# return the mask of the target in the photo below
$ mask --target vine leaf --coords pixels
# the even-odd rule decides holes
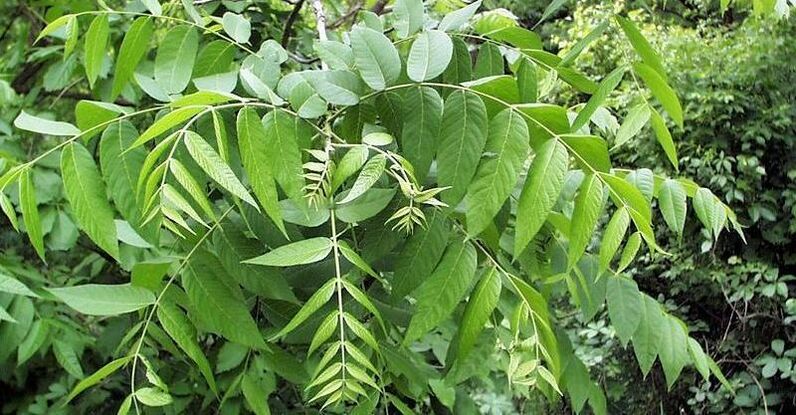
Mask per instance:
[[[79,225],[98,246],[115,258],[119,257],[119,252],[114,221],[114,213],[107,199],[107,193],[99,171],[90,152],[80,144],[74,142],[67,145],[63,150],[61,156],[61,170],[66,196]]]
[[[434,271],[418,289],[416,310],[411,319],[402,344],[407,345],[418,339],[449,316],[466,294],[475,273],[477,255],[474,247],[470,243],[460,240],[456,240],[448,247],[441,261]]]
[[[321,260],[328,256],[334,246],[332,240],[326,237],[318,237],[298,241],[287,245],[281,246],[263,255],[244,261],[244,263],[282,267],[300,265],[313,263]]]
[[[514,255],[518,257],[541,228],[556,202],[563,187],[569,161],[569,156],[565,146],[554,138],[545,142],[538,151],[532,163],[518,203]]]
[[[467,206],[466,215],[467,228],[470,235],[477,235],[487,228],[510,194],[516,183],[523,164],[530,150],[527,123],[510,108],[502,111],[490,121],[487,142],[484,150],[488,156],[481,161],[476,172],[475,177],[468,189],[465,200]]]

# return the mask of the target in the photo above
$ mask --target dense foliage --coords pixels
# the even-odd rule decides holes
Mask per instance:
[[[793,234],[792,143],[792,24],[752,21],[734,24],[731,38],[688,26],[662,34],[629,6],[593,3],[566,9],[563,1],[510,7],[519,17],[488,2],[398,0],[394,2],[174,1],[128,2],[25,2],[0,6],[16,17],[3,28],[0,133],[0,206],[5,214],[0,265],[0,407],[4,413],[164,412],[277,413],[414,413],[617,412],[623,402],[642,412],[675,411],[686,404],[696,411],[786,407],[795,376],[791,369],[794,305],[788,300],[792,257],[785,248]],[[721,60],[742,67],[731,77],[698,74]],[[683,19],[727,24],[717,12],[682,14]],[[754,40],[771,23],[775,47]],[[649,374],[660,394],[645,396],[643,376]]]

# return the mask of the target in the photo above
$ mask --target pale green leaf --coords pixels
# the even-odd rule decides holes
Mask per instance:
[[[651,112],[651,125],[657,140],[663,149],[668,159],[676,170],[679,171],[679,163],[676,148],[669,130],[667,127],[665,122],[660,114],[653,108]]]
[[[445,15],[439,25],[438,29],[446,32],[459,30],[463,26],[467,24],[479,8],[482,2],[481,0],[477,0],[466,6],[451,12]]]
[[[143,387],[135,391],[135,396],[138,401],[143,404],[150,407],[159,407],[171,404],[174,400],[169,393],[158,388],[150,387]]]
[[[64,403],[68,403],[70,401],[76,396],[85,390],[101,381],[115,372],[120,368],[125,365],[131,360],[132,356],[126,356],[110,362],[78,383],[67,396]]]
[[[646,64],[637,62],[633,66],[634,71],[639,75],[650,89],[655,97],[667,113],[679,127],[683,128],[683,116],[681,104],[675,92],[667,83],[664,77]]]
[[[622,80],[626,71],[626,67],[622,66],[609,73],[600,83],[597,91],[589,99],[586,104],[579,112],[576,118],[572,124],[572,130],[577,131],[588,123],[594,113],[603,103]]]
[[[0,292],[10,293],[11,294],[20,295],[37,298],[39,296],[28,288],[25,284],[14,278],[10,276],[0,273]]]
[[[115,70],[112,88],[111,99],[115,99],[122,91],[133,75],[137,66],[146,53],[153,33],[153,28],[152,21],[147,17],[139,17],[128,28],[119,50]]]
[[[347,195],[338,203],[344,204],[356,199],[362,195],[376,183],[383,173],[386,165],[386,157],[382,154],[378,154],[366,162]]]
[[[80,129],[69,123],[49,120],[26,113],[23,109],[14,121],[14,126],[20,129],[37,133],[56,136],[74,136],[81,133]]]
[[[244,263],[282,267],[314,263],[324,259],[331,252],[333,245],[331,239],[324,237],[313,238],[302,240],[278,247],[261,256],[244,261]]]
[[[630,217],[626,208],[620,207],[614,214],[605,229],[600,247],[599,256],[599,269],[601,273],[608,269],[627,231],[630,221]]]
[[[585,171],[596,171],[606,173],[611,170],[611,163],[607,147],[607,143],[600,137],[589,135],[572,135],[566,134],[559,137],[566,145],[570,153]]]
[[[640,247],[641,241],[641,236],[639,232],[635,232],[629,237],[620,257],[620,260],[616,270],[617,273],[624,271],[628,267],[635,257]]]
[[[491,267],[481,274],[481,276],[469,299],[460,323],[457,337],[456,359],[459,361],[464,361],[474,346],[480,334],[492,313],[497,305],[500,296],[501,288],[501,283],[500,276],[495,268]]]
[[[671,230],[675,232],[678,236],[682,236],[687,212],[686,193],[681,184],[675,180],[667,179],[661,186],[658,197],[660,210],[666,223]]]
[[[78,356],[74,348],[71,344],[60,339],[55,339],[52,344],[52,349],[58,363],[68,374],[75,378],[81,379],[85,376]]]
[[[636,52],[641,58],[644,63],[656,71],[659,75],[665,79],[666,76],[665,71],[660,59],[649,43],[633,22],[626,18],[620,16],[616,16],[618,23]]]
[[[154,303],[156,298],[150,290],[128,284],[105,285],[99,284],[87,284],[75,286],[58,288],[47,288],[50,292],[70,307],[83,314],[105,316],[122,314],[138,310]]]
[[[325,304],[329,301],[334,293],[336,285],[336,279],[331,279],[326,283],[313,294],[302,307],[293,317],[279,332],[271,337],[269,341],[273,341],[288,334],[296,328]]]
[[[637,135],[646,124],[649,119],[651,114],[649,106],[646,104],[640,104],[630,109],[628,113],[616,134],[614,145],[614,149],[624,144]]]
[[[357,27],[351,33],[351,44],[356,65],[365,83],[375,90],[382,90],[393,83],[399,78],[401,71],[401,60],[395,47],[389,39],[381,33],[369,28]]]
[[[338,189],[344,182],[361,168],[362,168],[368,158],[369,151],[367,147],[363,146],[357,146],[348,150],[337,165],[332,177],[332,190]]]
[[[570,267],[574,266],[585,251],[591,239],[601,213],[603,209],[603,186],[599,178],[594,175],[589,175],[584,179],[576,198],[574,209],[572,216],[569,239],[568,258],[568,263]]]
[[[616,331],[617,336],[623,344],[627,344],[631,337],[636,331],[641,321],[641,311],[644,305],[642,296],[638,289],[636,282],[629,278],[618,276],[609,277],[606,290],[606,296],[608,307],[608,311],[612,324]]]
[[[415,38],[409,53],[407,60],[407,74],[412,81],[421,82],[433,79],[442,74],[448,66],[451,60],[453,52],[453,44],[450,37],[442,31],[433,30],[423,32]]]
[[[90,25],[88,30],[85,35],[84,60],[85,72],[90,85],[92,88],[98,77],[101,70],[103,61],[107,51],[107,46],[109,35],[108,14],[100,14],[95,17]]]
[[[649,372],[653,365],[658,354],[659,347],[663,336],[667,328],[665,317],[659,304],[652,298],[642,293],[642,307],[635,312],[640,315],[640,321],[637,329],[632,338],[634,352],[642,372],[645,377]]]
[[[130,149],[138,147],[148,142],[200,113],[205,111],[205,107],[196,106],[192,107],[184,107],[176,109],[164,115],[153,123],[130,145]]]
[[[188,151],[192,157],[207,175],[222,187],[235,196],[256,207],[256,203],[243,185],[235,175],[231,169],[211,146],[199,135],[191,131],[186,131],[185,136],[185,144]]]
[[[181,93],[189,84],[198,48],[199,36],[195,28],[183,25],[174,27],[168,31],[165,37],[160,42],[155,61],[154,72],[154,80],[169,94]]]
[[[697,370],[703,377],[706,381],[709,380],[710,372],[708,357],[703,350],[699,342],[692,338],[688,336],[688,348],[691,359],[694,365]]]
[[[403,124],[401,139],[402,154],[413,166],[415,175],[419,182],[423,182],[428,172],[439,143],[441,118],[443,111],[443,100],[434,89],[424,86],[409,89],[405,94],[403,102]]]
[[[331,40],[324,40],[322,41],[317,41],[313,46],[314,51],[318,54],[322,61],[326,63],[332,70],[341,70],[350,69],[354,64],[354,56],[350,47],[343,43]]]
[[[266,114],[262,121],[266,132],[265,139],[267,151],[266,156],[272,171],[277,182],[289,197],[296,203],[303,203],[303,188],[305,184],[303,177],[301,154],[300,150],[308,145],[312,134],[306,122],[282,110],[276,110]]]
[[[239,43],[247,43],[251,35],[251,23],[244,17],[236,13],[226,12],[222,18],[222,26],[225,32],[235,41]]]
[[[45,255],[43,237],[43,232],[39,214],[35,192],[31,178],[31,171],[28,169],[24,169],[19,178],[19,193],[20,207],[23,215],[23,219],[28,237],[36,252],[43,261],[45,260]]]
[[[688,343],[688,336],[681,322],[676,318],[670,315],[663,316],[664,323],[662,333],[660,337],[659,358],[663,368],[668,388],[670,389],[680,374],[684,366],[690,362]]]
[[[422,28],[425,18],[423,0],[396,0],[393,10],[396,20],[394,25],[396,30],[401,38],[409,37]]]

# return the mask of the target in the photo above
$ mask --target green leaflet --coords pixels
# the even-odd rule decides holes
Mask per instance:
[[[559,65],[563,66],[567,66],[576,60],[586,47],[600,37],[608,27],[609,21],[607,20],[600,23],[596,26],[585,36],[576,42],[564,55]]]
[[[479,48],[478,54],[473,72],[473,78],[478,79],[493,76],[504,75],[504,63],[502,55],[498,47],[488,42],[484,42]]]
[[[590,241],[600,215],[603,209],[603,186],[601,181],[594,175],[588,175],[583,181],[575,201],[575,205],[571,221],[569,240],[568,259],[568,263],[570,268],[574,266],[579,258],[583,255]]]
[[[469,50],[467,45],[460,37],[455,37],[452,39],[453,43],[453,51],[451,61],[443,73],[442,78],[443,82],[450,84],[457,84],[473,80],[472,79],[472,62]]]
[[[396,81],[401,73],[401,61],[397,51],[390,40],[381,33],[369,28],[357,26],[351,31],[351,45],[356,65],[363,79],[368,86],[377,91],[382,90]]]
[[[354,56],[350,47],[343,43],[332,40],[323,40],[314,42],[313,49],[321,59],[324,62],[333,70],[345,70],[353,67],[354,61]]]
[[[657,140],[663,149],[668,159],[676,170],[679,171],[679,163],[676,148],[669,130],[667,127],[665,122],[660,114],[653,108],[651,112],[651,125]]]
[[[382,154],[377,154],[366,163],[349,191],[343,199],[339,201],[339,204],[345,204],[361,196],[371,188],[381,176],[384,171],[386,163],[386,157]]]
[[[481,276],[469,299],[459,326],[459,330],[456,337],[458,341],[456,345],[456,359],[460,361],[464,360],[472,349],[475,344],[478,337],[495,308],[499,299],[501,290],[501,283],[500,276],[495,268],[491,267],[486,270]]]
[[[210,365],[199,344],[196,339],[196,331],[193,325],[186,315],[176,305],[166,302],[159,304],[157,311],[158,320],[163,328],[188,357],[195,362],[199,370],[208,383],[212,391],[217,395],[218,392]]]
[[[14,126],[19,129],[47,135],[60,136],[74,136],[81,133],[80,129],[69,123],[49,120],[29,114],[23,110],[14,120]]]
[[[134,143],[130,145],[130,149],[138,147],[159,136],[169,130],[179,125],[198,114],[203,112],[206,108],[199,106],[193,106],[189,107],[184,107],[176,109],[166,114],[157,120],[152,124],[136,139]]]
[[[641,58],[644,63],[656,71],[659,75],[665,79],[666,75],[662,64],[657,54],[632,21],[626,18],[620,16],[616,16],[616,19],[635,51]]]
[[[147,289],[126,284],[111,285],[88,284],[76,286],[46,289],[69,306],[81,313],[89,315],[108,316],[126,313],[138,310],[154,303],[156,298],[153,293]]]
[[[653,365],[658,354],[658,349],[661,343],[662,337],[666,335],[667,325],[666,319],[659,304],[652,298],[645,294],[642,294],[642,306],[637,312],[640,316],[640,321],[637,330],[632,336],[633,348],[640,367],[643,374],[646,377]]]
[[[154,71],[154,78],[157,83],[166,93],[171,94],[181,93],[189,84],[198,48],[199,36],[195,28],[188,26],[176,26],[169,31],[161,42],[156,55]]]
[[[265,343],[256,323],[250,314],[239,286],[226,272],[216,258],[208,252],[201,252],[186,263],[182,276],[182,283],[193,307],[194,315],[202,325],[212,332],[217,333],[231,341],[254,348],[262,349],[266,347]]]
[[[13,294],[20,295],[37,298],[39,296],[28,288],[25,284],[10,276],[0,273],[0,292],[3,292]]]
[[[588,123],[594,113],[597,109],[617,86],[622,80],[627,69],[622,66],[609,73],[600,83],[597,91],[589,99],[586,104],[579,112],[575,120],[572,124],[572,130],[577,131]]]
[[[43,235],[37,203],[36,197],[31,178],[31,171],[25,168],[19,176],[19,195],[20,205],[23,216],[23,220],[28,237],[36,252],[44,262],[45,258]]]
[[[440,128],[443,111],[443,102],[440,96],[434,89],[424,86],[409,89],[404,95],[403,120],[404,124],[402,129],[401,144],[403,155],[411,163],[414,168],[415,175],[421,184],[428,172],[439,144]]]
[[[622,252],[619,263],[615,272],[619,273],[625,270],[630,264],[635,257],[640,247],[641,241],[641,237],[639,232],[635,232],[628,237],[628,240]]]
[[[414,40],[407,59],[407,74],[412,81],[421,82],[433,79],[442,74],[448,66],[451,60],[453,52],[453,44],[450,37],[444,32],[437,30],[430,30],[422,33]]]
[[[624,177],[625,180],[630,183],[639,190],[648,202],[651,202],[654,196],[655,190],[655,183],[654,174],[650,169],[642,168],[631,172]]]
[[[699,188],[696,192],[693,198],[693,207],[699,219],[703,224],[711,233],[713,238],[717,240],[726,222],[726,212],[722,203],[708,188]]]
[[[405,38],[413,34],[422,28],[425,18],[423,0],[396,0],[393,10],[396,17],[395,28],[401,38]]]
[[[688,336],[683,324],[679,319],[667,314],[662,317],[663,321],[663,334],[660,338],[659,351],[659,358],[663,368],[668,388],[671,389],[672,386],[684,367],[691,362],[689,354],[688,341]]]
[[[222,40],[216,40],[206,44],[199,52],[196,59],[192,75],[194,79],[206,77],[217,74],[224,73],[230,69],[236,50],[235,45],[229,42]]]
[[[325,304],[326,304],[335,292],[336,283],[336,279],[331,279],[315,292],[289,322],[286,326],[282,328],[279,332],[271,337],[268,341],[273,341],[290,333]]]
[[[317,237],[299,241],[279,247],[263,255],[244,261],[244,263],[282,267],[314,263],[323,259],[330,253],[333,247],[333,243],[330,238],[322,237]]]
[[[138,64],[147,52],[153,31],[151,18],[145,17],[139,17],[129,27],[121,44],[116,62],[111,95],[110,99],[113,100],[120,94],[131,78]]]
[[[568,134],[559,136],[567,147],[570,153],[586,172],[594,170],[605,173],[609,172],[611,168],[611,162],[609,156],[606,142],[600,137],[588,135],[570,135]]]
[[[134,395],[137,400],[144,405],[151,407],[159,407],[168,405],[172,403],[173,399],[169,393],[158,388],[150,387],[144,387],[137,390]]]
[[[641,321],[642,314],[639,312],[644,305],[642,296],[638,289],[636,282],[629,278],[618,276],[608,277],[606,293],[609,314],[611,322],[615,329],[617,336],[623,344],[627,343],[636,331]]]
[[[59,339],[53,340],[52,349],[57,361],[62,368],[73,377],[79,379],[83,378],[85,376],[78,357],[74,348],[71,344]]]
[[[518,257],[542,226],[559,197],[568,168],[569,156],[565,147],[558,140],[552,139],[545,142],[538,151],[532,163],[518,203],[515,235],[514,256]]]
[[[466,215],[467,228],[470,235],[477,235],[487,228],[513,189],[519,176],[520,171],[530,149],[528,142],[528,130],[526,122],[517,114],[509,108],[497,114],[490,122],[487,142],[484,150],[488,155],[479,165],[474,178],[468,189],[465,200],[467,206]]]
[[[486,113],[486,108],[482,100],[477,94],[466,91],[455,91],[448,96],[445,102],[441,123],[439,138],[440,142],[437,157],[437,177],[440,187],[451,186],[441,194],[442,201],[452,206],[458,204],[465,195],[467,188],[475,174],[487,137],[488,120]]]
[[[522,103],[536,103],[538,96],[538,90],[537,67],[530,59],[524,58],[520,60],[519,68],[516,72],[518,91],[519,89],[519,98]]]
[[[612,175],[599,173],[600,177],[608,187],[610,196],[617,206],[623,205],[627,208],[633,223],[644,238],[650,248],[660,249],[657,245],[651,224],[651,210],[650,203],[636,186],[634,186],[623,179]]]
[[[624,144],[637,135],[646,124],[650,117],[651,112],[649,106],[645,103],[636,106],[630,109],[624,121],[617,132],[615,137],[614,148],[619,147]]]
[[[222,26],[227,35],[229,35],[236,43],[247,43],[251,35],[251,23],[241,15],[235,13],[225,12],[222,18]]]
[[[17,214],[14,207],[12,203],[6,194],[0,191],[0,208],[8,219],[13,229],[18,232],[19,230],[18,219]]]
[[[332,177],[332,189],[333,191],[339,188],[344,182],[361,168],[368,159],[369,151],[367,147],[363,146],[357,146],[348,150],[338,163]]]
[[[114,213],[108,201],[104,183],[91,154],[86,148],[74,141],[63,148],[61,156],[61,170],[66,196],[70,203],[73,214],[76,218],[79,226],[98,246],[115,258],[119,256],[119,252],[114,221]]]
[[[204,186],[200,185],[185,166],[176,159],[169,160],[169,170],[172,175],[182,187],[193,199],[207,216],[212,220],[216,221],[216,216],[210,201],[207,198]]]
[[[445,15],[437,28],[443,31],[455,31],[466,25],[480,7],[482,2],[481,0],[477,0],[466,6],[451,12]]]
[[[388,189],[372,188],[360,197],[352,201],[345,204],[338,204],[336,208],[337,218],[343,222],[348,223],[357,223],[373,217],[386,208],[395,195],[397,191],[396,189]]]
[[[107,49],[107,44],[109,35],[108,14],[100,14],[95,17],[90,25],[88,30],[85,35],[84,60],[85,72],[90,85],[93,89],[94,84],[98,78]]]
[[[268,146],[265,138],[267,133],[256,111],[249,108],[244,108],[238,113],[237,126],[238,142],[242,161],[253,190],[264,210],[282,232],[286,233],[279,204],[276,182],[267,157],[268,151]]]
[[[442,214],[436,214],[429,221],[427,228],[418,231],[411,236],[396,259],[394,270],[392,298],[399,299],[411,293],[424,282],[436,267],[446,248],[451,228]]]
[[[103,178],[107,184],[112,200],[124,219],[133,224],[138,223],[141,215],[140,209],[136,202],[136,190],[138,175],[141,171],[146,157],[146,151],[142,148],[128,149],[138,136],[138,132],[133,124],[128,121],[120,121],[107,127],[103,133],[100,142],[100,164]]]
[[[683,117],[682,108],[678,98],[675,92],[667,83],[665,79],[662,75],[646,64],[637,62],[633,64],[634,71],[643,79],[645,83],[650,89],[652,93],[669,115],[679,127],[683,128]]]
[[[442,259],[434,271],[418,289],[417,294],[417,306],[406,332],[403,344],[407,345],[423,336],[427,332],[449,317],[453,310],[466,294],[475,273],[477,255],[474,247],[468,242],[455,240],[447,249]]]
[[[78,383],[67,396],[63,403],[66,404],[79,394],[90,387],[98,383],[115,372],[120,368],[128,363],[132,358],[132,356],[126,356],[110,362]]]
[[[184,141],[187,149],[191,156],[207,175],[222,187],[232,194],[253,206],[257,207],[256,203],[228,165],[223,160],[213,148],[200,136],[192,131],[186,131],[184,135]]]
[[[282,110],[274,110],[265,115],[262,121],[265,129],[265,135],[267,147],[266,157],[277,182],[285,192],[294,202],[299,204],[303,203],[303,188],[305,184],[303,177],[302,163],[300,149],[305,147],[310,142],[310,133],[304,121]]]
[[[93,137],[101,132],[101,128],[106,126],[121,114],[126,114],[130,112],[128,108],[108,103],[96,101],[80,100],[75,107],[75,117],[77,125],[83,133],[81,138],[86,141]]]
[[[681,184],[675,180],[667,179],[661,186],[658,197],[659,207],[667,226],[679,236],[681,236],[684,228],[687,211],[686,193]]]
[[[614,214],[605,229],[600,247],[599,256],[599,269],[601,273],[607,270],[619,247],[627,231],[630,221],[629,213],[625,207],[620,207]]]

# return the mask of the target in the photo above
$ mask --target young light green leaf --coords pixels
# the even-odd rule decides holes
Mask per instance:
[[[437,156],[437,175],[439,186],[451,188],[441,194],[442,201],[452,206],[458,204],[464,196],[477,168],[487,137],[488,120],[484,103],[477,94],[466,91],[453,91],[445,101],[439,137],[440,143]]]
[[[111,101],[120,95],[123,89],[133,75],[137,66],[146,53],[153,33],[152,22],[148,17],[140,17],[132,23],[127,31],[120,47],[113,80],[111,96]]]
[[[609,268],[611,262],[623,240],[628,228],[630,221],[629,213],[625,207],[620,207],[614,214],[605,229],[600,247],[599,256],[599,270],[601,274]]]
[[[501,290],[501,283],[500,276],[495,268],[491,267],[486,270],[481,276],[468,301],[462,318],[456,338],[458,341],[456,345],[456,359],[459,361],[464,361],[474,346],[484,326],[493,312],[499,299]]]
[[[39,257],[44,261],[45,255],[43,237],[43,232],[39,214],[35,192],[31,178],[31,173],[29,169],[24,169],[20,175],[19,180],[19,195],[20,205],[26,230],[30,241]]]
[[[379,350],[378,342],[370,331],[361,323],[348,313],[344,311],[343,315],[344,321],[346,325],[351,331],[354,335],[362,340],[371,348],[377,351]]]
[[[595,170],[599,172],[608,173],[611,168],[611,161],[609,155],[606,141],[599,137],[591,135],[574,135],[567,134],[560,135],[560,139],[565,143],[570,153],[581,166],[587,171]]]
[[[474,178],[468,189],[465,199],[467,205],[466,218],[468,233],[473,236],[479,234],[488,227],[513,189],[519,176],[520,171],[530,149],[527,123],[516,113],[510,109],[506,109],[498,114],[490,121],[485,152],[491,156],[481,161]]]
[[[676,170],[679,171],[677,151],[670,132],[662,116],[653,108],[651,112],[651,125],[657,140],[663,149],[668,159]]]
[[[416,311],[413,315],[406,332],[403,344],[407,345],[423,336],[427,332],[449,317],[458,303],[465,297],[475,273],[477,256],[475,248],[469,243],[461,240],[456,240],[448,247],[439,264],[433,272],[418,290]]]
[[[37,133],[56,136],[74,136],[81,133],[80,129],[69,123],[49,120],[26,113],[23,109],[14,121],[14,126],[20,129]]]
[[[410,36],[422,28],[425,18],[423,0],[396,0],[393,11],[396,17],[395,28],[401,38],[405,38]]]
[[[92,386],[98,383],[115,372],[120,368],[125,365],[131,360],[132,356],[126,356],[110,362],[78,383],[66,397],[63,403],[64,405],[69,402],[80,393]]]
[[[195,362],[200,372],[207,382],[212,391],[217,395],[218,392],[211,368],[209,363],[199,344],[196,339],[196,331],[192,323],[182,311],[175,304],[165,302],[160,304],[157,309],[158,320],[163,328],[188,357]]]
[[[156,55],[154,70],[154,80],[169,94],[177,94],[182,92],[189,84],[198,48],[199,36],[196,30],[192,27],[183,25],[172,28],[161,42]]]
[[[404,124],[402,129],[401,144],[403,151],[403,155],[413,166],[415,175],[419,182],[423,182],[428,172],[439,144],[440,124],[443,111],[443,100],[433,88],[423,86],[407,90],[404,96],[403,120]]]
[[[129,284],[106,285],[98,284],[87,284],[75,286],[58,288],[48,288],[47,290],[69,306],[81,313],[89,315],[106,316],[122,314],[138,310],[154,303],[155,299],[154,295],[150,290],[140,287],[136,287]]]
[[[381,33],[367,27],[355,27],[351,33],[351,44],[356,65],[365,83],[373,89],[379,91],[384,89],[397,80],[401,72],[401,60],[395,47],[389,39]]]
[[[65,29],[66,35],[66,40],[64,44],[64,60],[74,51],[78,41],[79,31],[79,26],[78,19],[75,17],[68,21]]]
[[[235,196],[255,207],[258,207],[256,203],[228,165],[224,162],[215,150],[200,136],[192,131],[186,131],[185,136],[185,144],[188,151],[192,157],[207,175],[222,187]]]
[[[57,18],[51,22],[46,25],[39,34],[36,39],[34,43],[36,43],[41,39],[55,32],[62,27],[66,25],[72,20],[76,19],[75,15],[71,14],[67,14]]]
[[[237,124],[238,141],[242,162],[256,197],[268,215],[282,232],[286,233],[279,204],[277,188],[273,173],[270,167],[270,163],[267,158],[268,150],[268,145],[266,141],[267,133],[256,111],[250,108],[244,108],[238,113]]]
[[[675,92],[667,83],[664,77],[646,64],[637,62],[633,64],[634,71],[643,79],[645,83],[650,89],[652,93],[669,115],[679,127],[683,128],[683,116],[681,104]]]
[[[698,218],[702,223],[711,233],[715,239],[718,239],[726,218],[726,213],[723,205],[709,189],[705,188],[699,188],[696,192],[693,199],[693,206]]]
[[[572,124],[572,130],[577,131],[588,123],[594,113],[621,81],[626,71],[626,67],[622,66],[609,73],[600,83],[598,89],[589,99],[584,107],[580,111]]]
[[[159,407],[171,404],[173,399],[169,393],[159,388],[151,387],[143,387],[135,391],[135,396],[138,401],[143,404],[150,407]]]
[[[412,81],[421,82],[433,79],[442,74],[448,66],[451,60],[453,52],[453,44],[450,37],[446,33],[436,30],[430,30],[421,33],[414,41],[410,50],[407,60],[407,74]]]
[[[225,12],[222,18],[222,26],[224,30],[235,42],[242,43],[247,43],[251,35],[251,23],[245,18],[238,14],[230,12]]]
[[[649,106],[646,104],[640,104],[630,109],[628,113],[616,134],[614,145],[614,148],[617,148],[629,141],[632,138],[637,135],[646,124],[649,119],[651,114]]]
[[[439,25],[438,30],[449,32],[459,30],[462,26],[466,25],[480,7],[483,0],[477,0],[466,6],[451,12],[445,15]]]
[[[328,238],[322,236],[313,238],[302,240],[276,248],[263,255],[244,261],[244,263],[282,267],[307,264],[317,262],[327,257],[333,246],[332,241]]]
[[[641,321],[642,314],[639,312],[644,306],[642,296],[635,281],[627,277],[615,276],[608,278],[606,293],[609,314],[611,322],[615,329],[617,336],[623,344],[627,344],[631,337],[636,331]]]
[[[181,124],[185,121],[204,111],[206,108],[199,106],[194,106],[190,107],[184,107],[176,109],[166,114],[157,120],[152,124],[130,145],[130,149],[138,147],[159,136],[169,130]]]
[[[119,252],[114,221],[114,213],[108,201],[104,183],[90,152],[79,143],[73,142],[64,147],[61,156],[61,170],[66,196],[70,203],[73,212],[81,229],[102,249],[114,257],[118,257]]]
[[[272,336],[269,340],[273,341],[290,333],[325,304],[326,304],[335,292],[336,283],[336,279],[331,279],[315,292],[295,315],[286,326],[281,329],[278,333]]]
[[[379,274],[368,264],[361,257],[357,252],[348,245],[348,243],[343,240],[338,241],[340,251],[347,260],[352,264],[361,270],[374,277],[378,279],[380,278]]]
[[[681,237],[684,228],[687,210],[686,194],[681,184],[675,180],[667,179],[662,185],[658,196],[660,209],[665,221],[669,228]]]
[[[98,77],[101,70],[102,64],[107,51],[107,44],[109,35],[108,14],[100,14],[95,17],[90,25],[88,30],[85,35],[84,60],[85,72],[90,85],[92,88]]]
[[[350,202],[363,194],[374,185],[383,173],[386,165],[386,157],[382,154],[377,154],[366,163],[346,196],[338,203],[343,204]]]
[[[601,181],[594,175],[588,175],[583,181],[575,201],[575,205],[571,222],[569,239],[568,262],[570,268],[574,266],[585,251],[591,239],[598,220],[603,208],[603,186]]]
[[[307,355],[310,356],[325,342],[329,339],[338,327],[339,316],[336,310],[327,316],[321,323],[316,330],[308,349]]]
[[[37,298],[39,296],[28,288],[25,284],[14,278],[10,276],[0,273],[0,292],[10,293],[11,294],[20,295]]]
[[[518,257],[540,229],[556,202],[563,187],[566,174],[568,169],[569,157],[567,150],[559,140],[551,139],[546,141],[538,151],[532,163],[518,203],[514,252],[514,256]]]
[[[362,168],[368,158],[369,151],[367,147],[363,146],[357,146],[348,150],[337,165],[332,177],[332,189],[333,191],[337,189],[351,176],[361,168]]]
[[[659,75],[665,79],[666,75],[662,64],[657,54],[643,35],[632,21],[626,18],[620,16],[616,16],[618,23],[636,52],[641,58],[644,63],[656,71]]]
[[[619,263],[616,270],[617,273],[620,273],[626,269],[630,264],[635,257],[640,247],[641,243],[641,237],[640,232],[635,232],[629,236],[627,242],[622,252]]]

